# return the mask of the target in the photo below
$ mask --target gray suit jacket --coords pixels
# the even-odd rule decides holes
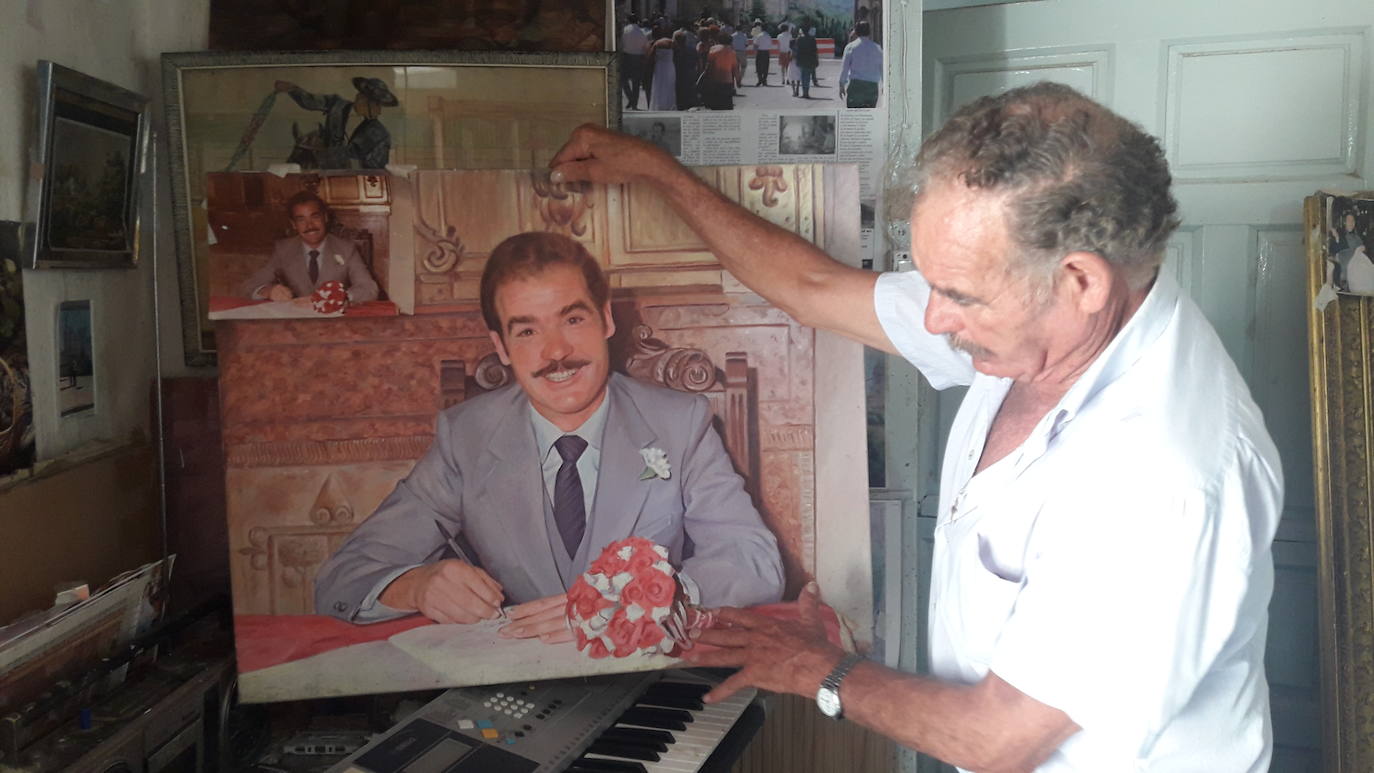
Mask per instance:
[[[276,240],[271,259],[244,282],[241,289],[244,296],[251,297],[257,289],[278,281],[288,286],[296,297],[310,296],[319,284],[329,281],[341,281],[349,291],[351,300],[357,302],[376,300],[379,294],[378,285],[364,263],[355,244],[349,240],[330,234],[325,239],[320,248],[318,280],[312,284],[309,278],[303,243],[298,235]]]
[[[569,562],[553,527],[526,396],[517,384],[467,401],[440,413],[432,446],[371,517],[361,524],[319,571],[315,583],[316,611],[353,621],[361,604],[380,581],[397,569],[449,557],[434,521],[441,520],[451,532],[462,535],[476,552],[475,560],[504,587],[506,603],[519,603],[564,592],[607,543],[635,534],[668,547],[672,564],[683,568],[699,587],[703,605],[748,605],[778,601],[783,587],[781,561],[774,536],[762,522],[711,423],[712,415],[704,398],[644,384],[614,373],[607,388],[609,404],[596,490],[586,536],[577,555]],[[645,466],[640,449],[662,448],[671,464],[670,478],[639,480]]]

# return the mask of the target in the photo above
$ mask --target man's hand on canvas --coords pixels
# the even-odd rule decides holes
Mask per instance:
[[[559,594],[517,605],[508,609],[507,613],[511,622],[501,628],[499,632],[502,636],[510,638],[530,638],[537,637],[543,642],[549,644],[567,642],[573,640],[573,634],[566,617],[566,594]]]
[[[483,570],[456,559],[449,559],[411,569],[389,584],[377,598],[381,603],[397,609],[413,609],[439,623],[472,623],[497,617],[504,592],[502,587]]]
[[[820,616],[818,592],[809,584],[798,597],[798,620],[782,620],[735,608],[723,608],[717,611],[717,625],[700,633],[697,643],[712,645],[711,649],[692,648],[683,655],[693,666],[734,667],[741,668],[704,697],[708,703],[725,699],[740,689],[751,686],[776,692],[787,692],[811,696],[844,653],[840,648],[830,643]]]
[[[267,292],[267,298],[272,301],[286,301],[291,300],[294,296],[292,292],[287,286],[280,284],[273,284]]]
[[[653,180],[677,165],[673,157],[648,141],[591,124],[584,124],[576,129],[550,163],[553,183],[584,181],[599,183],[623,183],[638,180]]]

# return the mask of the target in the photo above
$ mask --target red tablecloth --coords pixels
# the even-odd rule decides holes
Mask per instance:
[[[395,304],[390,301],[369,301],[350,304],[344,311],[344,316],[372,317],[379,316],[397,316],[399,312]],[[225,311],[246,306],[255,305],[270,302],[263,300],[258,300],[229,296],[211,296],[209,300],[209,312]]]
[[[411,629],[433,623],[426,618],[415,616],[375,624],[359,625],[320,615],[234,615],[238,668],[242,673],[300,659],[345,646],[381,640]],[[797,619],[797,602],[787,602],[756,607],[750,610],[781,619]],[[831,607],[822,605],[823,620],[830,640],[838,646],[841,642],[838,618]]]

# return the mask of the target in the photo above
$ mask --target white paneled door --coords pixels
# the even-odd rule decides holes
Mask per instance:
[[[953,109],[976,97],[1044,79],[1073,85],[1159,136],[1171,163],[1183,224],[1171,243],[1166,264],[1212,321],[1246,378],[1282,456],[1287,489],[1284,515],[1274,552],[1277,572],[1267,656],[1275,731],[1274,772],[1321,770],[1315,539],[1306,337],[1301,199],[1319,189],[1354,190],[1374,188],[1374,123],[1370,84],[1374,77],[1374,3],[1367,0],[1254,1],[1126,0],[1046,0],[925,13],[924,25],[924,127],[938,127]],[[953,411],[954,397],[942,397],[941,412]]]

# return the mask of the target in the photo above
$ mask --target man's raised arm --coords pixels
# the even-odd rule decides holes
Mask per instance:
[[[585,181],[600,183],[648,183],[657,188],[677,213],[706,243],[723,265],[737,279],[805,325],[835,332],[884,351],[897,353],[880,324],[872,300],[878,274],[841,264],[801,237],[764,220],[720,194],[664,152],[643,140],[589,124],[579,127],[551,162],[554,182]]]

